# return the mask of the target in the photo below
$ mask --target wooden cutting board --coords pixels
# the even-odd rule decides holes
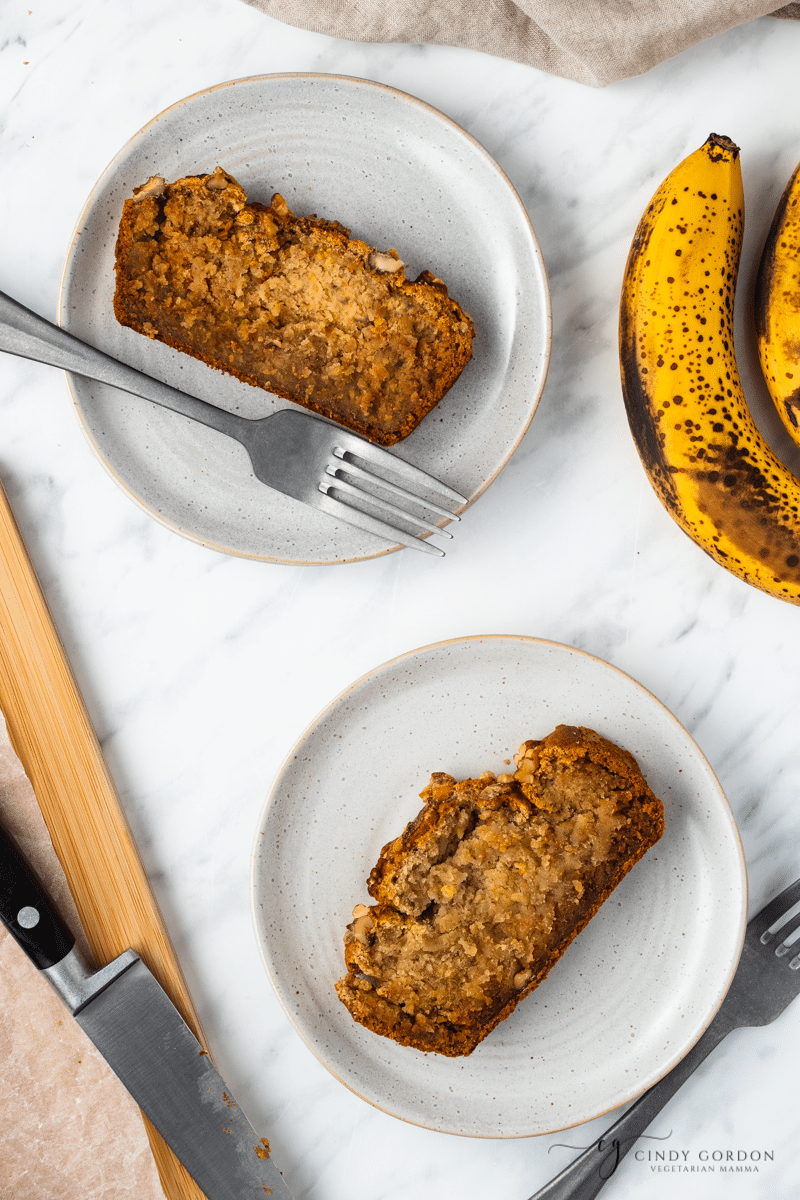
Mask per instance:
[[[75,901],[89,944],[100,966],[130,947],[140,954],[207,1051],[199,1021],[80,693],[4,490],[0,484],[0,707],[5,715],[11,742],[30,780]],[[167,1200],[202,1200],[203,1194],[145,1117],[144,1121]]]

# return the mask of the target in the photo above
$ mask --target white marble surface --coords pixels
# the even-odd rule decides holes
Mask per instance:
[[[572,1157],[555,1143],[586,1145],[605,1123],[537,1139],[469,1141],[412,1127],[374,1109],[338,1084],[300,1042],[271,992],[250,927],[248,884],[251,845],[260,809],[284,754],[319,710],[353,679],[394,655],[441,639],[479,633],[531,634],[587,649],[630,673],[664,702],[695,737],[717,773],[738,820],[750,871],[751,912],[800,872],[799,611],[750,588],[715,565],[672,523],[649,487],[628,432],[620,393],[616,348],[617,305],[622,269],[636,221],[660,179],[714,129],[741,145],[749,223],[740,288],[739,358],[753,409],[776,450],[800,466],[764,402],[746,309],[760,246],[778,196],[800,156],[797,86],[800,24],[761,19],[697,47],[645,76],[597,92],[511,63],[456,49],[346,44],[277,24],[235,0],[141,0],[133,7],[110,0],[15,0],[0,11],[0,153],[0,288],[52,319],[64,255],[86,196],[114,153],[151,117],[185,95],[227,79],[285,70],[333,72],[379,80],[419,96],[459,122],[497,158],[527,204],[549,268],[554,310],[554,353],[546,391],[530,432],[505,472],[467,514],[443,562],[408,552],[336,568],[270,566],[218,555],[168,532],[131,504],[99,465],[78,426],[61,373],[20,360],[0,357],[0,470],[125,804],[221,1071],[271,1145],[297,1200],[454,1200],[469,1196],[524,1200]],[[605,1191],[609,1198],[672,1196],[787,1198],[796,1195],[796,1084],[800,1055],[800,1004],[769,1028],[733,1034],[679,1094],[652,1129],[697,1168],[701,1151],[773,1152],[754,1174],[665,1174],[629,1157]]]

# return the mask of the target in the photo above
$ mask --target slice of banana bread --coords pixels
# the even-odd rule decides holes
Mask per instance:
[[[332,419],[385,446],[406,437],[452,386],[471,357],[474,324],[447,292],[445,284],[427,271],[408,282],[397,251],[376,252],[337,222],[295,216],[278,193],[269,206],[250,202],[237,181],[218,167],[209,175],[183,178],[169,185],[155,176],[125,201],[116,248],[115,314],[119,322],[235,376]]]
[[[337,993],[357,1022],[404,1045],[449,1056],[466,1055],[538,985],[624,876],[664,832],[663,807],[647,785],[632,755],[589,729],[561,725],[544,740],[524,742],[516,758],[517,773],[496,777],[491,772],[459,783],[449,774],[435,774],[421,795],[426,805],[400,836],[386,845],[368,879],[368,891],[377,904],[356,906],[344,940],[348,974],[336,984]]]

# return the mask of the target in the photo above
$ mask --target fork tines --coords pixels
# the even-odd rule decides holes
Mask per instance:
[[[782,891],[759,915],[759,922],[765,927],[759,938],[761,945],[767,945],[778,938],[774,953],[779,958],[790,954],[794,948],[800,934],[800,879]],[[794,970],[800,969],[800,946],[797,946],[798,952],[789,962],[789,967]]]
[[[432,523],[428,513],[452,522],[460,520],[459,515],[443,505],[443,501],[455,505],[466,505],[466,498],[420,469],[357,437],[337,431],[337,443],[326,466],[326,475],[318,485],[324,497],[320,506],[329,513],[382,537],[436,556],[443,556],[443,551],[423,538],[423,534],[436,534],[449,538],[453,535],[438,523]],[[381,471],[377,474],[354,462],[355,458]]]
[[[343,460],[345,455],[355,456],[384,473],[388,472],[410,488],[415,488],[427,494],[428,499],[433,498],[456,505],[464,505],[468,502],[466,498],[431,475],[382,448],[338,427],[336,433],[336,445],[333,452],[337,457]],[[449,519],[458,519],[450,511],[444,510]]]

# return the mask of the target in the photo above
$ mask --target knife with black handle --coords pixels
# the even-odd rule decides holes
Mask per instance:
[[[291,1193],[270,1158],[268,1148],[244,1116],[204,1050],[155,978],[134,951],[127,950],[101,969],[93,969],[82,957],[71,934],[16,844],[0,826],[0,919],[34,964],[39,968],[134,1099],[210,1200],[292,1200]]]

